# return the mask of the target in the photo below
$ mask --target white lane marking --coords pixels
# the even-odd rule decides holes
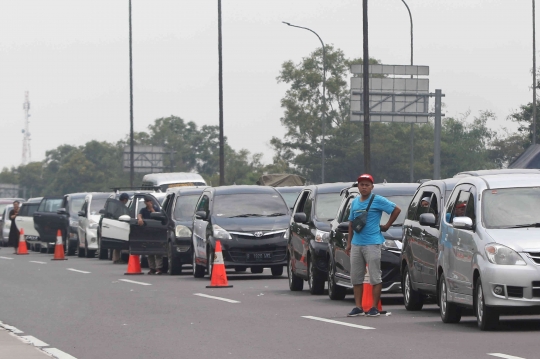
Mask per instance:
[[[7,325],[9,324],[1,323],[0,321],[0,326],[9,331],[10,331],[15,334],[23,334],[24,332],[13,326]]]
[[[44,351],[52,355],[56,358],[61,359],[78,359],[58,349],[54,348],[43,348],[43,352]]]
[[[92,273],[91,272],[79,270],[71,268],[67,268],[67,270],[86,274]]]
[[[14,258],[8,257],[0,256],[0,259],[6,259],[10,260]]]
[[[374,329],[376,328],[366,326],[358,325],[350,323],[337,321],[328,319],[311,316],[302,316],[302,318],[310,319],[335,324],[351,327],[362,329]]]
[[[144,285],[153,285],[149,283],[135,281],[126,279],[119,279],[119,281],[121,281],[135,284]]]
[[[225,298],[213,296],[208,295],[200,293],[194,293],[194,295],[207,298],[219,300],[231,303],[242,303],[239,301],[233,300]]]
[[[37,347],[45,347],[50,345],[32,336],[21,336],[20,338],[24,339],[27,342]]]
[[[32,263],[43,264],[48,264],[46,262],[36,261],[28,261]]]
[[[506,359],[526,359],[524,358],[515,356],[499,353],[487,353],[487,355],[493,356]]]

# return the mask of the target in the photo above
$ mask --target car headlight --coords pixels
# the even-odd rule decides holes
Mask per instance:
[[[90,223],[88,227],[90,229],[97,229],[99,227],[98,223]]]
[[[385,241],[382,245],[383,248],[386,249],[399,249],[398,245],[396,244],[395,240],[387,239],[385,239]]]
[[[192,233],[192,232],[188,227],[181,225],[177,225],[175,228],[175,233],[176,237],[191,237]]]
[[[315,239],[316,242],[328,242],[329,238],[329,232],[318,230],[316,230]]]
[[[288,240],[290,236],[289,231],[289,230],[288,228],[285,232],[283,237]]]
[[[79,221],[77,220],[71,220],[69,221],[70,227],[78,227],[79,223]]]
[[[517,252],[512,249],[502,245],[498,244],[491,243],[486,245],[485,248],[486,255],[489,261],[494,264],[501,265],[519,265],[524,266],[527,264],[523,259]]]
[[[232,239],[231,235],[225,230],[221,227],[217,225],[213,225],[213,235],[215,239]]]

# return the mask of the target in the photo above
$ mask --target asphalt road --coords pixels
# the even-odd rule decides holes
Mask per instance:
[[[34,253],[24,256],[11,255],[11,250],[4,248],[0,251],[0,320],[78,359],[113,358],[117,359],[154,358],[328,358],[398,358],[402,359],[465,358],[540,358],[538,340],[540,332],[540,317],[502,317],[498,331],[480,333],[473,316],[465,316],[460,324],[445,324],[441,322],[436,304],[428,305],[420,312],[406,312],[400,295],[383,296],[383,309],[392,314],[375,318],[362,317],[347,318],[346,314],[354,305],[352,294],[342,301],[331,301],[327,295],[313,296],[306,290],[299,292],[289,292],[286,274],[279,278],[273,278],[268,269],[261,275],[227,273],[232,288],[206,289],[210,279],[194,279],[188,267],[181,276],[124,276],[127,265],[114,265],[109,261],[72,257],[65,261],[50,261],[51,255]],[[225,298],[230,302],[204,296],[204,295]],[[124,282],[128,279],[139,283]]]

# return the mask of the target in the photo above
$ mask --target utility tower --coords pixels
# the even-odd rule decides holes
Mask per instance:
[[[25,93],[25,102],[23,103],[23,107],[25,115],[24,125],[24,129],[22,130],[23,136],[22,163],[22,165],[26,165],[27,163],[31,162],[31,151],[30,142],[29,121],[30,116],[29,111],[30,109],[29,94],[27,90]]]

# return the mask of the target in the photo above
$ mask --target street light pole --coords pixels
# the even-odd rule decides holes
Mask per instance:
[[[370,138],[370,121],[369,114],[370,110],[369,97],[369,57],[368,34],[368,0],[363,0],[363,102],[364,106],[363,110],[364,118],[364,173],[371,173]]]
[[[291,24],[287,22],[282,22],[289,26],[307,30],[315,34],[321,43],[322,47],[323,57],[323,100],[322,123],[322,141],[321,145],[322,149],[322,160],[321,179],[321,183],[325,183],[325,136],[326,108],[326,94],[325,96],[326,88],[326,70],[325,47],[324,43],[318,34],[314,31],[308,28],[295,25]]]
[[[130,93],[130,186],[133,187],[134,183],[134,136],[133,113],[133,86],[132,63],[132,31],[131,8],[131,0],[129,0],[129,71]]]
[[[221,9],[221,0],[218,0],[218,46],[219,68],[219,158],[220,178],[219,182],[221,186],[225,185],[225,177],[224,154],[224,143],[223,108],[223,82],[222,59],[222,32]]]
[[[414,182],[414,123],[411,123],[410,126],[410,183]],[[410,62],[413,66],[413,22],[412,15],[410,9],[405,1],[406,0],[402,0],[408,11],[410,19],[410,53],[411,57]],[[410,78],[413,78],[412,74]]]
[[[535,33],[535,0],[532,0],[532,4],[533,26],[533,107],[532,126],[532,130],[533,134],[532,139],[532,144],[535,145],[536,143],[536,135],[537,137],[536,128],[536,85],[537,87],[536,80],[536,56]]]

